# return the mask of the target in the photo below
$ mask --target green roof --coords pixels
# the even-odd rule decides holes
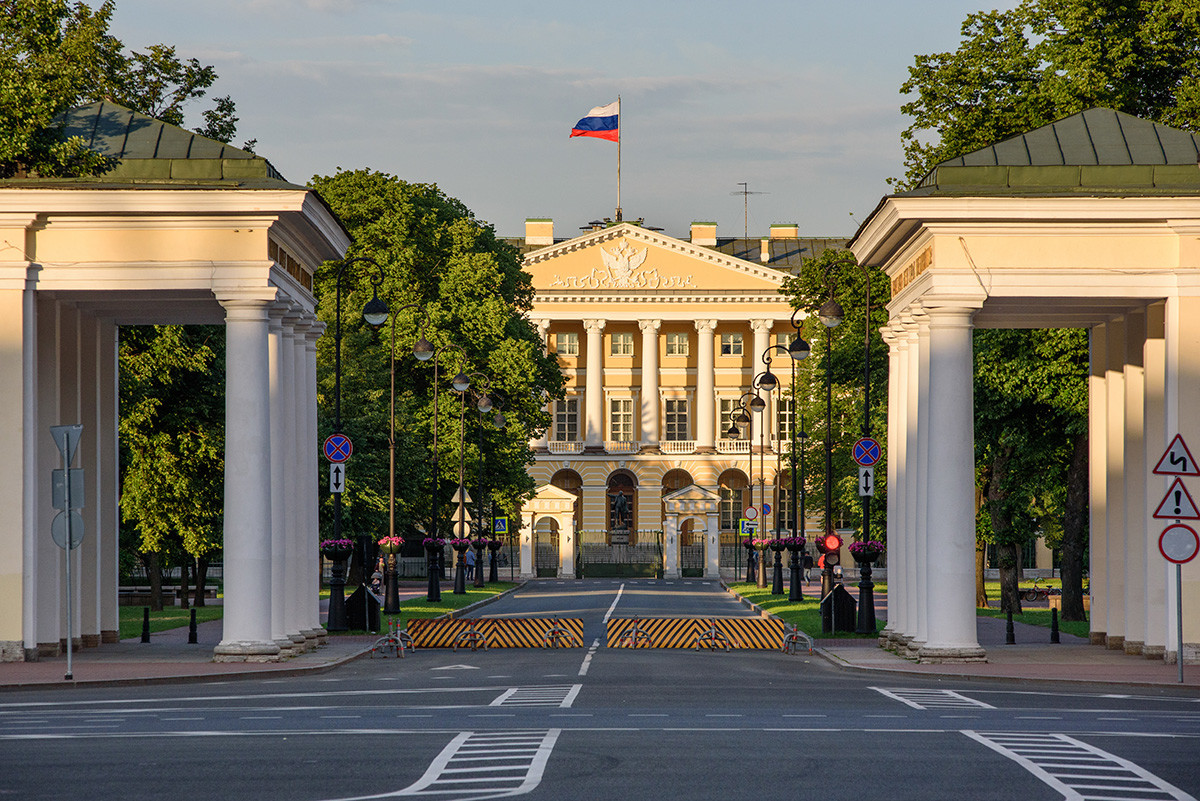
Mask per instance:
[[[1093,108],[936,165],[908,195],[937,194],[1191,194],[1200,192],[1200,136],[1110,109]]]

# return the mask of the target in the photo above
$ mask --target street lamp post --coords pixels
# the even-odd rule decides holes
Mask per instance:
[[[479,400],[476,405],[479,412],[478,439],[479,456],[477,470],[477,486],[476,501],[477,509],[474,545],[476,552],[476,559],[474,575],[474,587],[481,588],[485,586],[484,573],[484,552],[487,547],[487,538],[491,533],[490,515],[485,526],[483,490],[484,447],[484,429],[483,416],[494,408],[495,399],[485,394]],[[506,422],[502,413],[497,410],[492,422],[496,429],[502,429]]]
[[[385,323],[389,314],[387,306],[378,298],[378,289],[383,279],[382,269],[378,263],[367,257],[356,257],[340,262],[335,274],[335,370],[334,415],[333,434],[342,434],[341,399],[341,345],[342,341],[341,308],[343,279],[348,268],[359,262],[366,263],[375,269],[377,275],[372,280],[374,289],[372,299],[363,307],[362,318],[376,330]],[[344,594],[339,591],[331,592],[327,624],[327,631],[343,631],[348,630]],[[337,491],[334,496],[333,540],[341,540],[342,493]],[[363,566],[365,571],[365,548],[360,544]]]
[[[460,348],[453,346],[436,347],[421,334],[413,348],[413,353],[418,360],[423,362],[432,360],[434,369],[433,386],[432,454],[431,463],[432,474],[431,513],[431,522],[430,543],[426,545],[428,582],[427,591],[427,602],[441,602],[440,584],[442,548],[438,543],[439,508],[438,435],[438,395],[439,357],[446,349],[456,350],[465,362],[465,354]],[[457,391],[465,391],[469,386],[469,378],[460,370],[452,380],[452,387]]]
[[[766,370],[754,377],[753,384],[756,390],[769,396],[779,385],[778,378],[770,371],[772,351],[776,348],[782,349],[782,346],[774,345],[763,351],[760,358],[766,366]],[[767,421],[764,417],[760,432],[760,485],[761,507],[764,511],[767,503],[765,489],[765,461]],[[775,546],[772,576],[772,594],[783,594],[782,561],[782,551]],[[760,400],[764,410],[768,404],[760,395],[756,395],[756,399]],[[765,564],[762,569],[762,576],[760,586],[765,586]],[[764,514],[763,526],[766,523]]]
[[[749,413],[746,400],[754,394],[746,391],[739,399],[730,414],[731,425],[727,433],[728,438],[736,440],[744,433],[749,444],[748,455],[747,486],[750,490],[750,498],[749,505],[753,506],[753,455],[752,446],[753,436],[752,417]],[[748,556],[746,582],[751,583],[756,581],[753,561],[749,558],[753,551],[753,535],[747,535],[751,538],[745,542],[751,545],[746,548]],[[747,503],[743,496],[736,504],[744,508]],[[740,515],[741,509],[735,509]]]
[[[792,316],[792,324],[796,333],[788,347],[778,344],[773,345],[764,350],[761,358],[767,368],[765,373],[760,376],[760,384],[768,393],[778,387],[778,379],[771,373],[772,353],[779,351],[787,354],[790,360],[792,396],[792,414],[793,422],[790,428],[791,440],[790,447],[791,511],[791,537],[797,538],[797,519],[796,496],[797,483],[795,425],[796,394],[795,389],[795,371],[796,363],[806,358],[810,352],[809,345],[799,335],[799,328],[795,311]],[[801,596],[799,585],[800,568],[797,548],[790,548],[790,583],[789,600],[798,600]],[[776,552],[772,594],[782,594],[782,563],[781,550]]]
[[[799,441],[800,455],[799,500],[799,517],[800,535],[806,539],[806,489],[805,485],[806,471],[806,444],[809,436],[805,429],[805,415],[800,416],[800,429],[796,436]],[[793,563],[793,572],[792,577],[793,587],[789,595],[789,600],[799,600],[802,596],[799,585],[799,572],[803,565],[798,565],[799,560],[797,558]],[[809,559],[806,542],[802,549],[804,561]],[[793,466],[796,461],[793,457]]]
[[[471,524],[466,507],[469,502],[465,486],[465,417],[466,399],[470,383],[459,390],[460,400],[459,480],[457,495],[458,510],[455,516],[455,526],[454,531],[456,538],[468,540],[467,548],[471,548],[469,538],[471,531]],[[491,411],[492,402],[488,394],[490,387],[490,379],[483,373],[473,372],[466,375],[468,380],[477,378],[482,380],[484,385],[476,402],[477,408],[482,412]],[[454,594],[465,594],[464,557],[466,550],[455,546],[457,557],[455,568]]]
[[[826,385],[826,426],[824,446],[825,454],[825,535],[834,534],[832,500],[832,454],[833,450],[832,433],[832,330],[840,324],[844,317],[843,308],[832,298],[832,284],[830,284],[831,296],[818,310],[818,317],[826,328],[827,340],[825,359]],[[822,585],[821,594],[823,599],[833,589],[833,567],[826,558],[822,574]]]

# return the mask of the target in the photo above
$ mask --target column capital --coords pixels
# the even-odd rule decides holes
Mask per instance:
[[[582,321],[585,329],[589,333],[602,333],[606,325],[606,320],[600,319],[586,319]]]
[[[662,319],[651,319],[647,320],[638,320],[639,327],[643,333],[648,333],[652,332],[656,333],[660,330],[662,323]]]
[[[765,319],[753,319],[749,321],[752,331],[756,333],[760,333],[769,334],[774,324],[775,320]]]
[[[701,333],[710,333],[714,331],[718,323],[718,321],[714,319],[699,319],[694,322],[694,325],[697,331]]]
[[[536,326],[543,337],[546,335],[551,325],[551,321],[548,319],[532,319],[531,322]]]

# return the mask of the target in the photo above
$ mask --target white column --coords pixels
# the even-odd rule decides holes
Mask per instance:
[[[887,522],[888,572],[887,595],[888,620],[880,639],[893,643],[905,632],[904,586],[908,579],[904,549],[906,535],[903,524],[903,473],[902,461],[904,457],[903,402],[906,398],[903,393],[904,380],[907,376],[907,343],[898,320],[881,329],[882,337],[889,347],[888,411],[887,424]]]
[[[1126,422],[1124,381],[1126,324],[1124,319],[1107,322],[1108,333],[1107,366],[1105,378],[1107,404],[1106,453],[1107,513],[1108,517],[1105,544],[1106,603],[1102,612],[1103,616],[1106,648],[1123,649],[1125,588],[1124,571],[1125,539],[1125,461],[1124,435]]]
[[[1124,381],[1125,399],[1124,529],[1125,533],[1124,569],[1125,591],[1125,624],[1123,646],[1126,653],[1141,655],[1145,640],[1145,571],[1147,520],[1145,513],[1146,500],[1145,433],[1144,405],[1145,375],[1143,359],[1146,340],[1146,316],[1143,310],[1127,314]]]
[[[1105,548],[1108,514],[1108,489],[1106,480],[1107,462],[1107,394],[1106,381],[1108,337],[1106,325],[1101,324],[1092,328],[1089,335],[1089,378],[1088,382],[1089,400],[1089,591],[1091,600],[1090,639],[1093,644],[1104,643],[1106,622],[1103,607],[1106,597],[1106,552]]]
[[[678,533],[678,514],[669,512],[665,515],[663,537],[663,579],[677,579],[681,577],[678,556],[679,552]]]
[[[540,319],[533,322],[539,333],[542,345],[543,354],[549,354],[548,338],[548,332],[551,324],[550,320]],[[540,437],[531,441],[531,447],[537,450],[547,451],[549,447],[549,442],[553,428],[553,420],[546,429]],[[548,401],[542,404],[542,408],[546,409],[548,405]]]
[[[661,405],[659,395],[659,333],[662,321],[657,319],[638,321],[642,333],[641,356],[641,427],[640,438],[642,446],[652,451],[658,451],[660,435],[659,417]]]
[[[98,506],[102,504],[96,531],[104,555],[100,568],[101,605],[100,609],[101,643],[115,643],[119,641],[119,620],[118,597],[119,573],[118,561],[119,518],[118,380],[118,328],[112,321],[102,321],[98,327],[98,395],[97,434],[100,446],[100,468]]]
[[[284,459],[285,557],[286,562],[284,627],[285,633],[300,652],[307,650],[310,644],[305,632],[303,592],[306,560],[302,499],[303,491],[300,464],[304,431],[307,422],[304,359],[304,337],[308,325],[301,309],[294,307],[284,319],[283,344],[283,385],[286,393],[282,410],[285,416],[283,434]]]
[[[318,471],[318,449],[316,344],[327,325],[311,316],[304,343],[305,407],[306,427],[302,435],[303,441],[300,460],[302,475],[303,501],[306,523],[303,534],[305,567],[304,584],[306,639],[316,638],[319,644],[326,643],[326,629],[321,625],[320,604],[319,510]]]
[[[62,423],[59,405],[59,365],[60,354],[59,303],[47,297],[38,297],[37,328],[36,410],[36,418],[31,430],[36,466],[35,479],[30,482],[33,490],[32,517],[33,525],[26,529],[27,545],[25,565],[28,593],[26,597],[27,635],[26,648],[34,650],[37,656],[58,656],[61,652],[59,643],[62,632],[59,615],[62,605],[62,552],[44,532],[49,531],[54,512],[51,503],[49,482],[36,478],[50,475],[50,470],[61,467],[61,456],[48,432],[48,426]]]
[[[720,579],[719,564],[720,549],[719,544],[719,512],[714,508],[717,504],[713,503],[713,510],[705,514],[705,535],[707,539],[705,575],[706,579]]]
[[[286,628],[286,603],[288,578],[287,561],[287,513],[285,497],[287,451],[286,446],[286,408],[289,392],[284,367],[286,346],[283,330],[283,318],[290,306],[285,302],[279,302],[269,308],[268,371],[269,390],[270,484],[269,490],[271,522],[270,566],[271,570],[271,632],[274,643],[280,647],[282,655],[293,655],[299,651],[288,635]]]
[[[576,536],[574,514],[563,515],[557,516],[559,527],[559,578],[576,579],[575,557],[576,543]]]
[[[937,570],[926,572],[928,637],[918,656],[923,661],[983,661],[986,655],[977,640],[975,602],[975,552],[972,317],[975,309],[959,307],[925,308],[928,319],[929,365],[928,422],[937,425],[937,436],[928,436],[926,556],[936,558]]]
[[[100,620],[102,564],[106,561],[117,561],[116,551],[105,552],[101,537],[103,513],[109,502],[101,496],[100,485],[106,465],[102,464],[101,437],[100,387],[98,381],[100,366],[100,339],[97,321],[93,316],[81,314],[79,320],[80,365],[79,384],[80,411],[77,419],[84,427],[85,437],[81,443],[78,466],[85,469],[85,499],[87,504],[82,511],[86,535],[78,550],[80,562],[79,578],[81,613],[76,630],[84,647],[94,647],[100,644]]]
[[[529,580],[534,578],[536,574],[533,556],[533,528],[535,516],[534,512],[523,512],[521,516],[523,524],[519,533],[520,540],[519,551],[519,579],[524,580]]]
[[[773,324],[772,320],[761,319],[749,321],[753,332],[753,351],[751,355],[751,379],[766,368],[761,359],[763,353],[769,346],[769,336]],[[756,440],[763,438],[768,445],[774,440],[774,434],[770,411],[771,393],[763,393],[763,397],[767,404],[763,411],[754,415],[753,429]],[[751,443],[753,449],[755,443]]]
[[[906,350],[907,375],[904,382],[906,398],[903,408],[906,416],[904,424],[906,436],[905,444],[904,523],[906,534],[904,541],[905,563],[908,567],[905,597],[907,627],[905,637],[909,655],[915,657],[920,646],[924,644],[926,622],[924,614],[920,544],[923,538],[923,529],[919,526],[918,511],[924,505],[918,501],[924,492],[924,463],[921,452],[921,433],[922,365],[928,366],[927,330],[922,344],[922,329],[911,309],[901,315],[907,341]],[[927,401],[927,380],[925,385]]]
[[[1164,401],[1165,367],[1164,304],[1160,302],[1147,307],[1147,337],[1144,350],[1144,399],[1145,419],[1142,481],[1146,487],[1143,513],[1145,521],[1150,521],[1170,483],[1162,476],[1156,476],[1151,473],[1169,443],[1165,428]],[[1147,658],[1162,659],[1165,652],[1167,615],[1163,586],[1165,561],[1158,550],[1157,539],[1163,528],[1152,525],[1148,531],[1143,543],[1144,586],[1146,590],[1143,655]]]
[[[715,451],[715,370],[714,335],[717,320],[697,320],[694,324],[698,334],[698,353],[696,392],[696,416],[695,439],[697,452],[708,453]]]
[[[589,319],[583,321],[586,332],[586,385],[585,408],[586,423],[585,432],[585,449],[594,450],[602,450],[604,445],[604,412],[603,408],[604,394],[602,335],[606,321],[598,319]]]
[[[277,661],[281,650],[272,638],[272,550],[270,382],[268,311],[274,290],[255,295],[218,297],[226,311],[226,437],[224,526],[224,637],[214,650],[214,661]]]

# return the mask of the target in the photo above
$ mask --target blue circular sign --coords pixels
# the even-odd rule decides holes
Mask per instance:
[[[328,460],[333,463],[342,463],[348,461],[353,451],[352,441],[346,435],[339,433],[328,436],[323,444],[323,453]]]
[[[860,466],[869,467],[874,466],[881,458],[881,448],[878,441],[869,437],[863,437],[856,441],[853,448],[853,458]]]

